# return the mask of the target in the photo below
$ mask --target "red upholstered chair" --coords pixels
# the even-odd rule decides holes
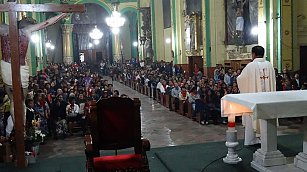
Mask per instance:
[[[90,134],[85,136],[85,140],[87,161],[87,167],[88,171],[102,172],[107,171],[149,171],[149,167],[147,158],[146,151],[150,150],[150,144],[148,140],[141,138],[141,128],[140,107],[140,103],[139,99],[135,99],[114,97],[107,99],[102,99],[97,102],[96,108],[90,116]],[[134,148],[134,152],[130,154],[117,155],[117,150],[126,149],[129,148]],[[115,150],[115,155],[107,156],[100,156],[100,150]]]

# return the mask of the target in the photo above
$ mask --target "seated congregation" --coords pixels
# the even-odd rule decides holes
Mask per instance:
[[[38,154],[38,152],[34,152],[33,148],[40,144],[45,143],[51,138],[57,139],[59,138],[64,139],[67,137],[75,135],[82,136],[86,133],[86,126],[88,105],[87,102],[94,100],[96,101],[102,98],[115,97],[119,97],[119,92],[116,90],[113,91],[113,85],[103,78],[98,73],[91,71],[92,67],[85,64],[66,66],[59,64],[50,64],[42,72],[38,72],[36,76],[30,77],[27,97],[25,99],[26,108],[25,129],[25,149],[28,154]],[[12,162],[15,158],[14,148],[15,142],[14,137],[15,133],[13,120],[10,113],[10,101],[3,89],[1,95],[2,104],[1,109],[0,135],[1,133],[0,144],[5,146],[3,156],[1,156],[0,162]]]
[[[112,69],[111,76],[116,80],[125,84],[135,90],[152,98],[171,110],[176,112],[202,124],[205,125],[212,123],[214,124],[227,123],[227,119],[221,117],[220,101],[223,96],[227,94],[240,94],[236,79],[240,75],[241,70],[234,71],[230,68],[225,68],[219,64],[215,69],[212,76],[208,76],[204,75],[201,68],[195,66],[194,72],[189,74],[183,70],[181,66],[161,61],[148,66],[141,67],[138,63],[132,63],[123,65],[119,64]],[[297,73],[290,74],[286,69],[281,73],[276,75],[276,81],[277,91],[281,91],[305,89],[307,87],[301,82],[301,79]]]

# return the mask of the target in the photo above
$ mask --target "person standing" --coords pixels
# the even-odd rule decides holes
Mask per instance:
[[[264,54],[265,50],[262,46],[254,46],[252,49],[252,57],[253,61],[244,68],[241,73],[237,78],[237,82],[239,87],[240,93],[250,93],[265,92],[269,92],[276,91],[276,83],[275,72],[273,67],[271,63],[264,58]],[[253,113],[245,113],[242,118],[242,122],[245,127],[245,140],[244,145],[252,145],[260,143],[260,138],[256,137],[256,133],[260,132],[259,128],[259,124],[258,120],[253,121]]]

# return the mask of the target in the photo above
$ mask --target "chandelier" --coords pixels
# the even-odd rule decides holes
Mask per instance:
[[[125,18],[123,18],[119,12],[115,10],[114,9],[110,17],[107,17],[106,20],[107,25],[112,28],[118,28],[123,26],[125,22]]]
[[[95,27],[92,31],[92,32],[89,33],[90,37],[93,39],[97,40],[102,38],[103,34],[97,27],[96,25]]]
[[[118,11],[118,7],[119,3],[117,2],[118,3],[113,3],[113,10],[111,16],[106,18],[106,22],[107,24],[111,29],[114,34],[118,34],[119,30],[119,28],[123,26],[125,22],[125,18],[121,16],[121,15]]]

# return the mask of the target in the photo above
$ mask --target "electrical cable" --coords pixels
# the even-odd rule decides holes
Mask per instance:
[[[154,154],[162,164],[167,170],[168,172],[172,172],[172,171],[161,158],[158,153],[155,152]]]
[[[225,157],[225,155],[222,156],[212,161],[204,167],[202,168],[201,172],[205,172],[205,171],[208,167],[221,159]],[[238,152],[244,149],[245,148],[244,144],[240,149],[236,150]]]

